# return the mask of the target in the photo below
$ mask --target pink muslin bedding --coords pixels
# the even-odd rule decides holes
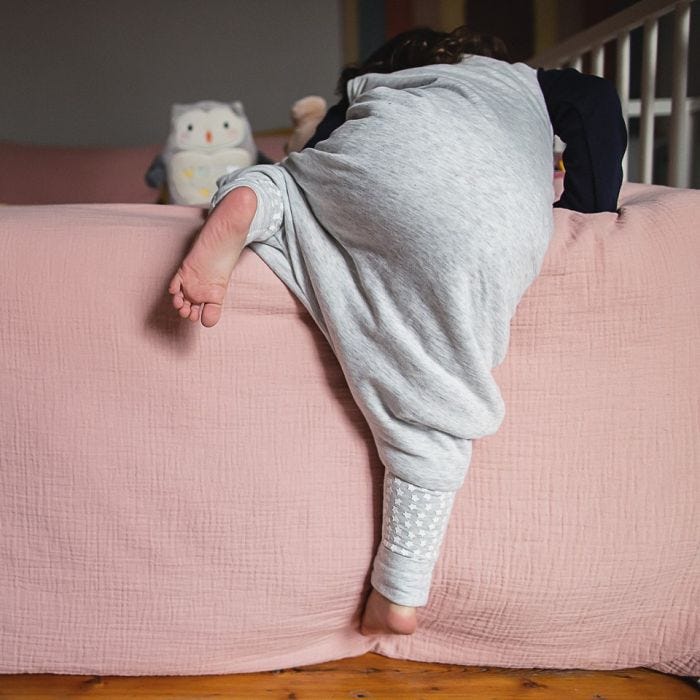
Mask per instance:
[[[427,607],[419,609],[419,631],[410,637],[364,637],[356,630],[380,533],[382,465],[334,356],[305,310],[252,250],[244,251],[234,275],[222,321],[212,330],[182,322],[170,307],[165,287],[202,218],[199,209],[145,205],[84,205],[0,208],[0,292],[5,306],[0,345],[0,662],[1,673],[208,674],[267,670],[363,654],[369,649],[395,658],[512,667],[597,668],[647,666],[678,674],[700,674],[699,623],[700,576],[698,488],[698,296],[700,193],[661,187],[625,185],[621,214],[583,215],[556,210],[556,231],[539,277],[525,295],[513,320],[509,355],[494,372],[506,402],[507,416],[498,434],[477,442],[465,485],[458,494]]]

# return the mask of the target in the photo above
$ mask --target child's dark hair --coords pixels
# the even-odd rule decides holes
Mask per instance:
[[[363,63],[347,65],[342,71],[337,88],[338,94],[345,95],[347,82],[353,78],[368,73],[388,73],[404,69],[439,63],[453,64],[458,62],[466,55],[479,55],[508,61],[509,57],[505,43],[500,39],[490,35],[473,32],[465,26],[461,26],[450,32],[437,31],[426,27],[420,27],[403,32],[390,40],[374,52]]]

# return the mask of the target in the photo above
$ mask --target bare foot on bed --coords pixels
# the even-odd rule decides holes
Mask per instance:
[[[415,608],[394,603],[382,595],[374,589],[372,589],[363,614],[360,631],[365,636],[370,636],[376,634],[402,634],[406,635],[413,634],[417,627],[417,622]]]
[[[205,327],[214,326],[221,318],[222,306],[232,272],[243,248],[248,231],[257,207],[257,198],[253,190],[247,187],[238,187],[225,196],[208,217],[192,247],[169,284],[168,291],[173,295],[172,302],[182,318],[194,321],[200,320]]]

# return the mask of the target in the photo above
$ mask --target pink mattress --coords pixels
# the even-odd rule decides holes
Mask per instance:
[[[0,350],[0,673],[218,674],[283,668],[362,654],[370,650],[395,658],[494,666],[605,669],[644,666],[682,675],[700,674],[699,429],[699,320],[700,192],[628,184],[623,191],[621,214],[580,215],[557,209],[556,232],[540,276],[526,294],[513,321],[509,356],[495,371],[508,411],[499,433],[476,443],[470,471],[456,501],[428,604],[420,610],[416,635],[362,637],[357,627],[380,534],[382,468],[364,420],[355,406],[335,357],[301,304],[251,250],[243,251],[221,322],[212,330],[182,322],[169,304],[165,287],[202,218],[198,209],[137,204],[0,207],[0,294],[4,305]]]

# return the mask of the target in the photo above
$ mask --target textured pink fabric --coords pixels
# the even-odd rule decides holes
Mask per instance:
[[[352,400],[337,361],[303,307],[250,249],[241,256],[221,323],[212,330],[182,322],[171,308],[164,290],[202,216],[196,208],[138,205],[103,205],[0,208],[0,290],[4,314],[0,345],[0,672],[132,674],[209,674],[268,670],[377,651],[390,657],[510,667],[615,668],[645,665],[680,674],[700,674],[698,647],[699,554],[698,465],[698,277],[700,193],[632,184],[624,188],[622,214],[582,215],[556,210],[556,232],[540,276],[524,297],[513,322],[509,356],[496,371],[508,411],[500,432],[477,443],[465,485],[457,496],[427,607],[419,609],[419,631],[411,637],[362,637],[356,629],[380,532],[382,470],[364,420]]]
[[[162,149],[160,145],[126,148],[77,148],[0,143],[0,204],[125,203],[156,203],[160,193],[147,185],[144,177],[153,159]],[[256,137],[256,145],[271,159],[278,160],[284,157],[283,147],[286,137],[281,134]]]
[[[145,183],[144,177],[153,159],[162,150],[158,145],[132,148],[77,148],[0,143],[0,203],[13,204],[108,203],[156,203],[160,194]]]

